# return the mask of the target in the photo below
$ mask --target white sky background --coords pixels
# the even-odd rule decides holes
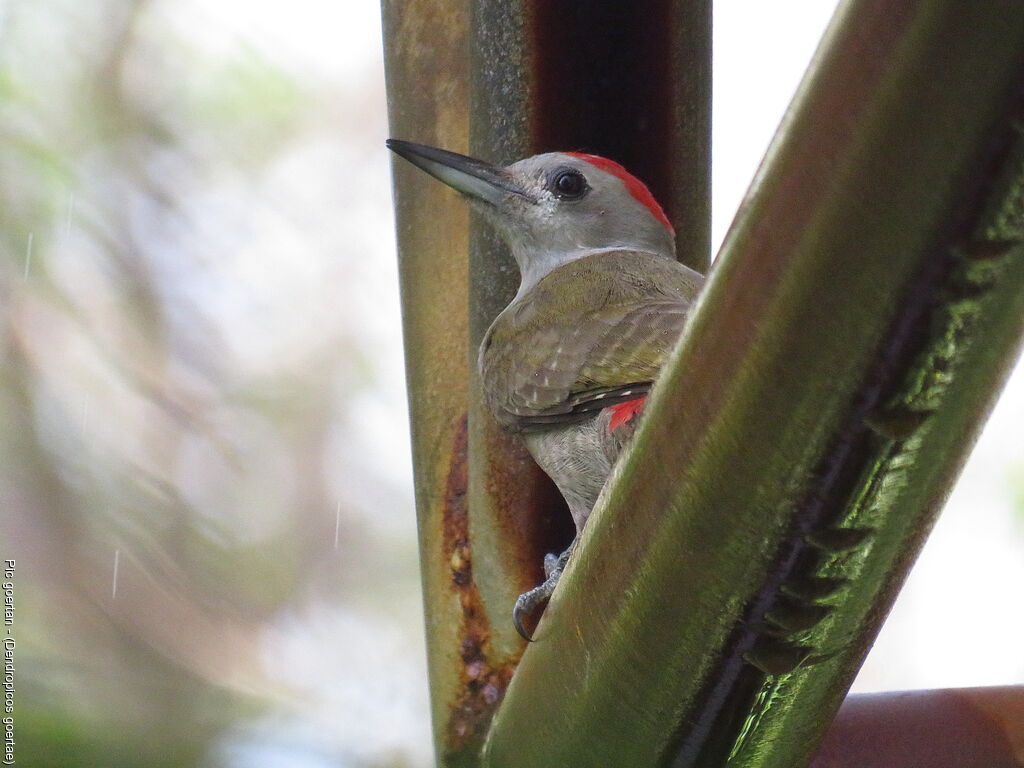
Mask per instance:
[[[348,445],[338,447],[337,457],[358,456],[408,488],[411,482],[405,423],[405,404],[389,162],[383,142],[387,135],[378,4],[369,0],[326,2],[320,0],[184,0],[167,17],[199,47],[214,51],[248,44],[277,65],[306,79],[330,84],[342,103],[323,105],[325,121],[337,121],[337,131],[327,130],[356,171],[348,175],[333,163],[308,182],[311,193],[347,186],[337,213],[337,242],[351,252],[338,254],[353,270],[351,280],[337,286],[338,302],[349,304],[365,324],[366,355],[380,384],[377,396],[365,398]],[[1024,420],[1024,373],[1018,370],[858,681],[858,690],[984,685],[1024,681],[1024,663],[1018,641],[1024,634],[1024,617],[1014,598],[1024,580],[1024,529],[1011,512],[1010,471],[1024,467],[1024,449],[1017,433]],[[415,638],[416,651],[355,608],[351,615],[324,617],[281,628],[280,636],[268,637],[268,666],[309,695],[297,724],[287,729],[297,745],[312,739],[333,755],[346,740],[355,765],[402,755],[413,765],[428,765],[429,751],[422,636]],[[714,240],[719,243],[835,6],[823,0],[782,0],[772,3],[730,0],[715,4]],[[225,765],[308,766],[329,764],[280,746],[262,747],[255,733],[224,746]],[[416,536],[412,506],[379,510],[380,522],[407,538]],[[309,174],[311,163],[301,161],[291,172]],[[348,644],[343,654],[334,645],[341,634]],[[403,607],[418,604],[414,593],[400,602]],[[373,505],[372,489],[366,489],[366,505]]]

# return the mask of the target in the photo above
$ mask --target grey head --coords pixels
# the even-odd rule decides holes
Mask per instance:
[[[556,267],[599,251],[634,250],[675,259],[674,233],[669,221],[644,184],[617,163],[595,155],[555,152],[525,158],[503,168],[453,152],[403,141],[389,139],[387,147],[461,193],[494,225],[508,244],[518,264],[522,279],[520,296]]]

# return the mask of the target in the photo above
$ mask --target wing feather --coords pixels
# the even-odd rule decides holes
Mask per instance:
[[[617,251],[591,255],[553,270],[530,291],[515,301],[495,320],[481,347],[480,367],[491,410],[507,428],[524,430],[580,420],[600,409],[648,392],[682,330],[690,307],[704,279],[697,273],[669,259],[639,252]]]

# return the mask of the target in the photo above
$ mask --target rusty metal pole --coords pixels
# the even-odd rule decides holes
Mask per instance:
[[[408,166],[394,165],[394,189],[416,498],[435,750],[442,755],[461,734],[451,715],[452,703],[461,700],[466,688],[462,644],[465,633],[478,626],[477,595],[472,579],[468,529],[466,427],[468,372],[465,362],[468,327],[468,216],[464,203]],[[407,137],[465,152],[468,148],[470,3],[429,0],[415,4],[386,0],[382,3],[390,130],[394,136]]]
[[[502,0],[402,2],[383,0],[390,134],[506,163],[538,151],[579,149],[599,153],[620,161],[649,183],[679,232],[680,260],[703,271],[710,255],[710,0]],[[558,494],[516,441],[499,431],[481,404],[475,373],[476,348],[487,327],[513,294],[519,279],[512,259],[485,228],[468,225],[463,203],[452,192],[396,165],[395,182],[405,331],[435,743],[441,765],[477,765],[483,735],[523,650],[509,619],[515,595],[540,580],[542,554],[562,548],[571,535],[571,525]]]

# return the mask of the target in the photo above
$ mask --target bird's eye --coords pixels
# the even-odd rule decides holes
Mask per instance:
[[[574,169],[565,169],[555,174],[552,185],[552,188],[556,196],[563,199],[578,199],[584,196],[589,189],[584,175],[580,172]]]

